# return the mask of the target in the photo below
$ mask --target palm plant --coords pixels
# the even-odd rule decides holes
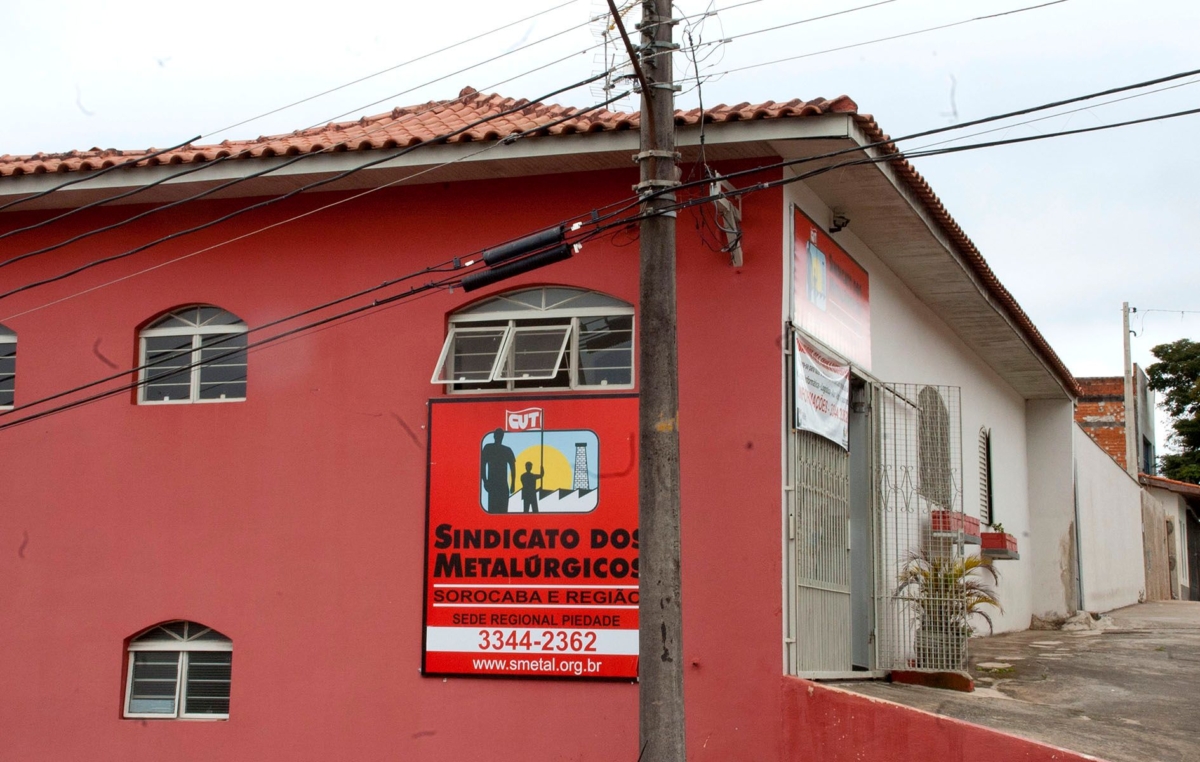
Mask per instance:
[[[934,669],[961,669],[965,662],[966,640],[973,633],[972,619],[980,616],[993,631],[993,622],[987,606],[1004,611],[992,585],[984,576],[989,575],[992,583],[998,582],[998,574],[992,565],[978,556],[959,556],[936,554],[923,549],[911,552],[902,567],[894,597],[905,602],[916,615],[919,625],[915,643],[918,667]]]

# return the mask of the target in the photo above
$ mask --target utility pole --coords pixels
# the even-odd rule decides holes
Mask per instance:
[[[675,203],[676,169],[672,52],[674,48],[671,0],[642,0],[641,55],[632,58],[641,84],[640,148],[636,158],[640,166],[639,195],[661,192],[641,205],[646,218],[640,222],[639,483],[639,749],[642,762],[685,762],[680,537],[680,488],[676,311],[676,212],[659,211]]]
[[[1139,467],[1138,460],[1138,445],[1136,437],[1137,412],[1135,408],[1134,382],[1131,358],[1130,325],[1129,319],[1130,311],[1128,302],[1123,302],[1122,307],[1123,330],[1124,368],[1124,415],[1125,435],[1126,471],[1136,480],[1138,476]]]

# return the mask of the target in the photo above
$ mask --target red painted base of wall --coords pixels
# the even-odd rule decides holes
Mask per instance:
[[[886,760],[890,762],[954,762],[985,759],[1013,762],[1095,762],[1097,758],[1061,749],[961,721],[795,678],[784,678],[784,690],[786,759],[796,762],[832,762],[868,760]]]

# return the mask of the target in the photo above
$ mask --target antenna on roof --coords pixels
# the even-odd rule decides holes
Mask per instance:
[[[592,0],[592,13],[589,28],[599,48],[594,58],[593,74],[608,72],[607,76],[591,85],[591,93],[595,99],[609,99],[620,86],[623,80],[632,80],[635,76],[632,64],[617,31],[616,25],[606,0]],[[621,17],[624,21],[638,4],[638,0],[624,0],[616,6]],[[634,111],[631,99],[627,96],[613,102],[609,107],[613,111]]]

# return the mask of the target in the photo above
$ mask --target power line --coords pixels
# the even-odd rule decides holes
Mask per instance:
[[[678,203],[671,208],[676,211],[702,203],[706,203],[722,198],[735,197],[797,182],[841,168],[864,165],[897,162],[915,158],[921,158],[1037,141],[1060,137],[1101,131],[1200,114],[1200,108],[1186,110],[1109,124],[1032,136],[1026,136],[966,145],[930,149],[922,151],[898,152],[840,162],[789,177],[763,182],[726,192],[691,199]],[[727,174],[722,179],[733,179],[772,170],[779,169],[828,158],[831,154],[816,156],[779,162]],[[675,187],[676,191],[702,184],[708,181],[695,181]],[[860,146],[847,151],[861,151],[869,146]],[[620,223],[626,224],[638,218],[633,218]]]
[[[114,279],[105,283],[96,285],[71,294],[23,311],[7,317],[5,320],[10,320],[71,299],[86,294],[104,287],[118,283],[141,274],[143,274],[175,262],[183,260],[212,249],[224,244],[270,228],[283,223],[276,223],[275,225],[271,225],[253,232],[249,234],[216,244],[149,267],[131,274]],[[175,202],[167,206],[176,206],[188,201],[195,200],[203,196],[210,195],[221,189],[245,180],[272,172],[276,171],[296,161],[318,155],[325,152],[333,150],[338,145],[344,145],[344,142],[313,153],[300,155],[282,165],[276,166],[250,176],[243,177],[228,183],[218,188],[211,189]],[[494,84],[488,87],[497,87],[520,78],[529,74],[549,67],[557,64],[572,57],[577,54],[571,54],[571,55],[561,58]],[[147,212],[121,221],[98,231],[94,230],[87,234],[89,235],[113,229],[132,222],[151,213],[161,211],[168,207],[157,207]],[[461,160],[457,159],[451,162],[445,162],[429,169],[401,178],[401,181],[414,177]],[[360,137],[371,134],[376,131],[394,125],[394,122],[378,126],[365,132]],[[321,208],[324,209],[366,194],[382,188],[375,188],[345,200],[331,204]],[[422,111],[406,115],[406,118],[412,118],[436,109],[438,106],[432,106]],[[50,249],[44,249],[28,253],[29,256],[45,253]],[[1,267],[28,255],[21,255],[20,257],[4,262],[0,262]],[[211,163],[214,164],[232,158],[236,158],[236,156],[226,156]],[[426,142],[433,143],[441,140],[445,136],[438,136]],[[760,0],[750,0],[739,5],[747,5],[762,1]],[[461,96],[453,101],[437,105],[442,106],[447,105],[463,98],[465,96]],[[606,76],[612,71],[611,69],[603,73],[599,76]],[[380,187],[386,187],[394,184],[400,181],[396,181]],[[78,236],[71,241],[77,240],[87,236]],[[547,126],[552,126],[554,123],[549,124],[537,129],[543,129]],[[196,171],[205,167],[201,167],[191,171]],[[296,219],[305,215],[299,215]],[[577,115],[584,112],[577,112]],[[50,248],[57,248],[57,245]],[[180,176],[177,174],[172,177]],[[611,100],[605,103],[612,102]]]
[[[121,193],[74,208],[54,217],[0,234],[0,240],[43,227],[89,209],[134,196],[164,183],[176,181],[180,177],[211,168],[230,160],[241,158],[253,150],[252,145],[234,154],[226,155],[196,167],[177,171],[168,176]],[[192,139],[186,143],[154,153],[140,156],[126,163],[131,166],[202,139],[280,111],[403,66],[421,59],[416,58],[324,92]],[[102,228],[92,230],[50,246],[1,262],[0,268],[28,257],[46,253],[94,235],[112,230],[161,211],[166,207],[158,207]],[[181,201],[197,200],[251,179],[281,170],[295,162],[317,155],[333,152],[349,141],[341,141],[319,151],[303,154],[287,162],[256,174],[235,179],[210,190],[189,197]],[[578,29],[582,25],[575,25],[503,54],[480,62],[452,74],[422,83],[382,100],[389,100],[507,56]],[[466,99],[469,95],[461,95],[454,99],[439,103],[419,111],[411,112],[392,122],[382,124],[358,134],[355,139],[360,139],[380,131]],[[487,86],[483,90],[489,90],[558,64],[599,47],[594,45]],[[8,205],[13,205],[52,193],[64,187],[96,178],[105,172],[101,172],[67,182],[31,197],[18,200]],[[382,102],[376,101],[313,124],[302,131],[307,131],[346,115]],[[718,10],[729,10],[758,3],[763,0],[748,0]],[[524,21],[560,8],[577,0],[567,2],[525,18]],[[480,38],[485,34],[448,46],[437,52],[442,52]],[[680,18],[715,15],[715,10]],[[0,206],[1,211],[8,206]]]
[[[432,281],[399,294],[329,316],[254,342],[248,342],[245,348],[239,348],[201,360],[196,361],[184,367],[175,368],[172,372],[182,372],[226,359],[250,350],[271,344],[293,335],[319,327],[429,290],[452,284],[458,280],[457,276],[439,281]],[[142,378],[56,407],[30,414],[12,421],[3,421],[4,417],[17,411],[0,414],[0,431],[101,400],[136,388],[146,382]],[[111,378],[129,375],[132,371],[125,371]]]
[[[913,133],[897,138],[890,138],[877,143],[856,146],[842,150],[829,152],[820,156],[810,157],[807,161],[815,161],[820,159],[842,155],[886,145],[905,140],[929,136],[976,125],[984,124],[987,122],[1011,118],[1016,115],[1022,115],[1060,106],[1066,104],[1089,100],[1094,98],[1134,89],[1144,88],[1149,85],[1170,82],[1175,79],[1191,76],[1200,72],[1200,70],[1187,71],[1138,83],[1120,86],[1086,95],[1078,96],[1059,101],[1043,104],[1039,106],[1015,110],[1011,112],[996,115],[981,119],[969,121],[962,124],[938,128],[931,130]],[[156,269],[171,262],[193,256],[197,253],[209,250],[201,250],[173,260],[167,263],[158,264],[129,276],[123,276],[117,280],[102,284],[75,294],[69,295],[64,298],[48,303],[51,305],[55,304],[95,290],[140,274],[144,272]],[[19,317],[48,305],[43,305],[4,319],[11,319],[15,317]],[[685,184],[684,188],[693,185],[700,185],[703,181],[692,184]],[[889,162],[898,156],[893,155],[886,158]],[[618,206],[620,202],[609,205]]]
[[[872,3],[799,20],[728,36],[708,44],[717,45],[731,42],[735,40],[792,27],[808,23],[844,15],[896,2],[898,0],[880,0]],[[1057,0],[1062,3],[1066,0]]]
[[[1019,122],[948,139],[920,146],[917,150],[923,149],[980,136],[1061,117],[1100,107],[1114,104],[1200,83],[1200,79],[1196,79],[1139,93],[1049,115]]]
[[[244,157],[256,147],[251,145],[234,154],[224,156],[195,168],[178,171],[170,176],[117,195],[75,208],[53,218],[1,234],[0,239],[38,228],[73,215],[81,211],[132,196],[181,176],[204,170],[229,160]],[[579,28],[579,24],[523,46],[441,77],[421,83],[388,98],[376,101],[310,125],[302,131],[307,131],[357,111],[425,87],[536,45]],[[299,155],[286,162],[253,175],[237,178],[219,186],[181,201],[196,200],[254,178],[281,170],[294,163],[319,155],[330,153],[347,144],[350,140],[344,140],[320,150]],[[422,110],[409,113],[391,122],[381,124],[356,135],[354,139],[361,139],[380,131],[466,99],[470,95],[461,95],[454,99],[432,105]],[[157,207],[141,214],[103,228],[88,232],[48,247],[27,254],[33,256],[49,252],[99,233],[108,231],[163,210],[167,207]],[[484,89],[494,88],[583,54],[597,46],[591,46],[491,85]],[[110,167],[102,172],[73,180],[27,198],[20,199],[0,208],[0,212],[9,206],[49,194],[67,186],[93,179],[116,167]],[[125,164],[130,166],[188,145],[204,136],[198,136],[186,143],[154,153],[137,157]],[[23,259],[24,255],[0,263],[1,267]]]
[[[920,131],[897,137],[890,137],[871,143],[853,146],[799,159],[785,161],[728,174],[724,179],[732,179],[763,171],[784,167],[892,146],[898,143],[990,123],[1132,90],[1140,89],[1200,74],[1200,69],[1193,69],[1126,85],[1116,87],[989,116],[957,124]],[[705,180],[684,182],[674,190],[678,190],[705,184]],[[890,161],[905,158],[906,154],[898,152],[884,155],[884,160]],[[1051,133],[1038,137],[1055,137],[1065,133]],[[1125,126],[1125,122],[1112,126]],[[655,195],[663,191],[654,191]]]
[[[333,151],[349,142],[342,141],[318,151],[299,155],[279,165],[233,180],[165,206],[160,206],[110,225],[88,231],[55,244],[0,262],[0,268],[27,258],[47,253],[95,235],[106,232],[189,201],[198,200],[243,182],[276,172],[304,159]],[[75,208],[49,219],[0,234],[0,240],[21,233],[40,228],[83,211],[133,196],[169,181],[216,166],[224,162],[242,157],[254,149],[250,146],[236,153],[221,157],[197,167],[178,171],[171,175],[122,193]],[[314,129],[322,124],[406,94],[542,43],[577,29],[584,25],[576,25],[522,46],[435,79],[313,124],[301,131]],[[396,69],[434,54],[430,53],[324,92],[192,139],[177,146],[133,159],[125,164],[133,165],[190,144],[195,141],[316,98],[334,91]],[[738,35],[740,37],[840,15],[896,1],[884,0],[876,3]],[[594,49],[599,45],[595,45],[489,86],[485,89],[494,88]],[[116,167],[111,167],[96,174],[70,181],[31,197],[17,200],[5,206],[0,206],[0,212],[9,206],[49,194],[67,186],[93,179]],[[402,119],[370,129],[355,137],[359,139],[396,124],[432,111],[438,106],[432,106],[421,111],[404,115]],[[748,0],[721,9],[683,16],[679,19],[714,16],[722,10],[730,10],[758,3],[763,0]],[[570,1],[521,20],[527,20],[562,7],[576,0]],[[441,52],[480,38],[487,34],[443,48]],[[460,97],[437,105],[443,107],[468,97]],[[654,22],[650,27],[664,22]]]
[[[235,123],[208,132],[197,139],[205,139],[217,134],[242,126],[338,91],[394,71],[415,63],[479,40],[512,27],[537,18],[578,2],[578,0],[567,0],[546,9],[466,39],[451,44],[434,51],[420,55],[383,69],[357,78],[315,94],[273,109]],[[564,31],[572,31],[580,27],[574,26]]]
[[[249,329],[247,333],[257,332],[354,299],[379,291],[423,274],[442,271],[448,265],[453,263],[454,269],[471,266],[475,261],[468,261],[464,264],[459,264],[461,260],[480,257],[488,249],[497,247],[493,245],[476,251],[465,257],[458,257],[397,278],[388,280],[378,285],[366,288],[347,295]],[[188,352],[173,355],[101,378],[70,389],[59,392],[22,405],[19,410],[43,404],[87,389],[98,385],[169,361]],[[241,236],[231,240],[239,240],[267,229],[281,225],[363,196],[388,186],[384,185],[368,190],[349,198],[315,209]],[[558,223],[559,226],[565,226],[579,217],[570,217]],[[474,155],[496,147],[502,143],[496,142],[482,149]],[[232,337],[226,337],[212,342],[212,346],[227,342]],[[580,243],[590,239],[590,235],[585,235],[573,242]],[[629,93],[624,91],[613,99],[621,98]],[[578,115],[574,114],[569,117],[564,117],[558,121],[565,121]],[[230,242],[226,241],[211,248]],[[424,171],[432,171],[432,168]],[[199,252],[194,252],[191,256]]]
[[[48,402],[85,391],[90,388],[152,368],[192,354],[190,348],[40,399],[0,414],[0,431],[98,401],[137,388],[152,379],[142,378],[72,401],[9,421],[4,418]],[[386,306],[431,290],[458,284],[464,276],[460,274],[448,278],[432,281],[411,288],[404,292],[380,299],[305,324],[205,359],[195,361],[184,367],[173,366],[164,375],[171,375],[218,362],[301,333],[314,330],[340,320]],[[455,258],[430,266],[353,293],[249,329],[244,333],[223,336],[205,345],[210,348],[243,336],[285,323],[427,274],[439,272],[459,272],[481,263],[482,259]],[[572,244],[581,244],[594,238],[598,233],[588,232],[574,240]],[[473,252],[469,257],[482,257],[485,251],[498,247],[490,246]]]
[[[800,181],[841,168],[869,164],[888,163],[915,157],[939,155],[1086,133],[1145,123],[1200,113],[1200,108],[1113,124],[1018,138],[915,152],[880,155],[841,162],[777,180],[757,184],[732,191],[684,200],[650,214],[678,211],[718,199],[746,195]],[[174,373],[208,363],[315,328],[345,317],[367,311],[430,288],[448,285],[460,279],[455,277],[413,288],[407,292],[346,311],[284,332],[207,360],[196,362],[186,368],[177,368]],[[1,430],[108,397],[138,387],[144,380],[139,380],[9,422],[0,423]],[[285,322],[372,292],[426,272],[435,272],[439,266],[434,267],[364,290],[271,322],[252,330],[258,330]],[[157,363],[147,364],[22,406],[17,410],[23,410],[133,373]],[[632,216],[607,222],[579,237],[576,242],[591,240],[609,230],[627,226],[650,215],[644,212]],[[730,177],[769,170],[816,160],[821,157],[811,157],[762,166],[729,175]],[[602,219],[593,213],[593,224]],[[619,210],[606,218],[621,214]],[[674,188],[677,190],[697,182]],[[639,199],[634,205],[643,203],[644,199]],[[17,411],[0,415],[11,415]]]
[[[1,293],[0,300],[28,290],[62,280],[97,266],[131,256],[161,243],[200,231],[250,211],[278,203],[301,193],[345,178],[370,167],[394,160],[422,147],[440,142],[493,120],[523,110],[527,104],[520,104],[500,111],[439,136],[435,140],[414,144],[396,153],[377,158],[332,176],[303,185],[284,194],[240,209],[208,222],[162,237],[120,253],[94,260],[60,274],[34,281]],[[548,98],[607,76],[605,72],[548,93],[541,98]],[[540,125],[534,129],[508,136],[505,140],[512,140],[546,128],[553,125]],[[582,114],[611,103],[614,99],[609,100],[583,111],[576,111],[566,119],[575,118]],[[159,208],[164,209],[177,206],[188,199]],[[285,162],[284,167],[302,157],[298,156],[291,161]],[[33,255],[28,253],[17,259]],[[5,265],[17,260],[10,260]]]
[[[709,77],[738,72],[775,64],[817,56],[904,38],[972,23],[1039,9],[1067,2],[1069,0],[1053,0],[1048,2],[997,13],[975,17],[955,22],[875,39],[827,49],[748,65],[725,70],[717,73],[704,75]]]

